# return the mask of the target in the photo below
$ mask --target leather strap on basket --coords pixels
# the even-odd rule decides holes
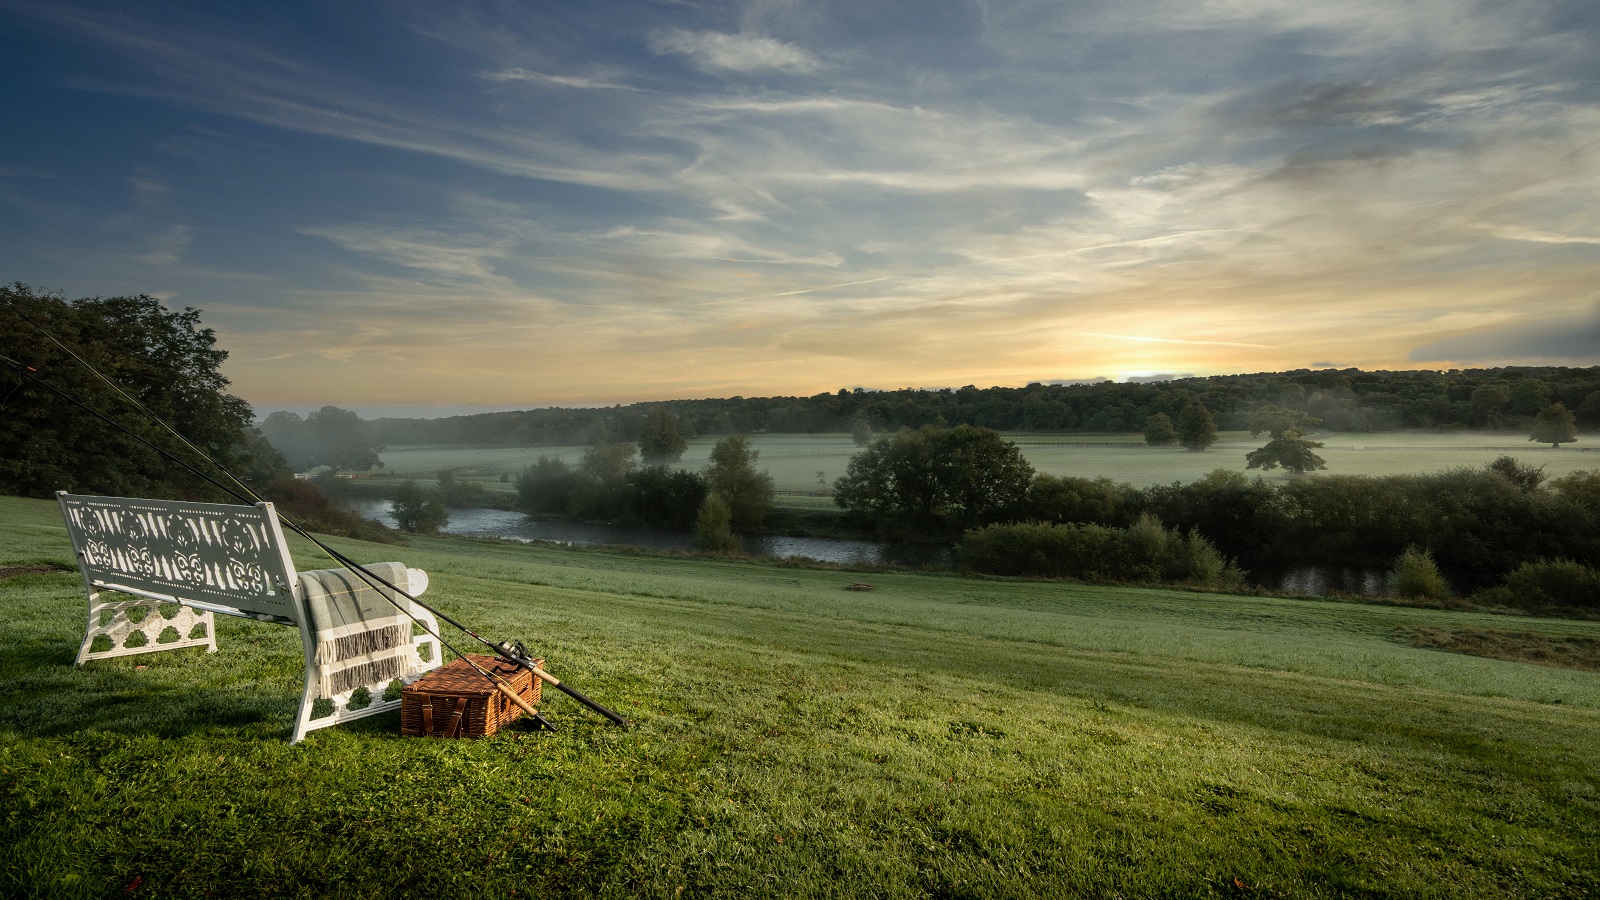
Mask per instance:
[[[421,705],[421,713],[422,723],[421,732],[423,736],[451,738],[459,736],[468,702],[468,697],[459,697],[456,701],[447,725],[441,733],[435,733],[433,725],[433,707],[432,698],[425,698]]]
[[[459,736],[462,726],[463,715],[468,703],[468,698],[461,697],[457,699],[447,727],[443,736],[447,738],[454,738]]]

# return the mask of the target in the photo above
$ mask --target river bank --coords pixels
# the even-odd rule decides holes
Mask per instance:
[[[696,545],[693,534],[663,529],[530,516],[514,511],[483,508],[451,508],[451,519],[442,530],[444,534],[484,538],[497,538],[527,543],[544,542],[572,546],[623,546],[671,552],[692,552]],[[954,548],[946,544],[923,544],[822,536],[795,536],[772,533],[744,535],[745,553],[784,560],[801,558],[842,565],[891,566],[919,569],[950,570],[956,566]],[[1251,587],[1275,593],[1312,596],[1349,595],[1377,598],[1389,594],[1388,571],[1378,566],[1304,564],[1277,566],[1259,564],[1247,568]],[[386,500],[346,498],[344,502],[352,511],[393,527],[395,523]]]

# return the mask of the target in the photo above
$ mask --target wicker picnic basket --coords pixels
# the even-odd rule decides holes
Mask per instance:
[[[464,660],[458,659],[428,673],[402,690],[401,734],[411,736],[450,737],[491,735],[524,713]],[[477,665],[507,681],[529,705],[537,707],[540,697],[540,681],[528,670],[492,656],[471,656]],[[542,668],[544,661],[541,657],[533,662]]]

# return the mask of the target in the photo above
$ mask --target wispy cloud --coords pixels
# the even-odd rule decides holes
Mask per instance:
[[[1600,237],[1561,234],[1535,229],[1510,226],[1490,226],[1486,229],[1494,236],[1508,240],[1556,244],[1579,244],[1600,245]]]
[[[147,241],[147,248],[138,256],[142,261],[156,265],[169,266],[179,263],[192,238],[192,230],[189,226],[174,224],[149,235]]]
[[[579,76],[548,74],[514,67],[495,71],[481,73],[481,77],[494,82],[530,82],[538,84],[586,90],[606,90],[637,91],[641,89],[622,83]]]
[[[1113,334],[1098,332],[1082,332],[1083,336],[1146,343],[1171,344],[1181,344],[1201,346],[1215,346],[1269,349],[1274,349],[1271,345],[1242,342],[1196,340]]]
[[[708,71],[813,73],[822,68],[821,61],[802,48],[766,37],[708,31],[696,31],[674,28],[654,32],[650,38],[650,46],[658,54],[675,54],[685,56],[696,67]]]
[[[157,18],[68,5],[5,7],[50,34],[94,49],[49,77],[171,118],[154,164],[111,162],[106,190],[123,208],[59,208],[68,194],[0,159],[0,197],[19,223],[11,252],[26,262],[105,255],[104,279],[148,277],[197,297],[211,288],[242,388],[311,392],[317,376],[401,402],[443,396],[406,365],[425,355],[457,383],[468,373],[510,402],[812,389],[833,384],[955,384],[1300,366],[1307,358],[1392,367],[1433,346],[1471,355],[1527,322],[1564,322],[1592,296],[1600,243],[1600,107],[1591,75],[1598,42],[1581,11],[1546,2],[1229,0],[1098,5],[925,3],[910,20],[888,7],[757,2],[562,10],[469,3],[466,7],[403,6],[363,21],[307,23],[352,30],[318,42],[268,24],[235,29],[223,12]],[[1495,345],[1538,349],[1533,338]]]

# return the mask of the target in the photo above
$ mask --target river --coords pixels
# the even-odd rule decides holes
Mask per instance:
[[[444,534],[575,545],[631,546],[662,550],[693,550],[696,542],[690,533],[640,526],[625,526],[557,519],[533,518],[518,512],[480,508],[450,508],[450,521],[441,529]],[[775,535],[744,535],[746,553],[779,558],[801,557],[841,564],[899,565],[913,567],[950,568],[954,563],[954,551],[947,546],[817,537],[794,537]],[[1258,565],[1249,566],[1249,583],[1271,590],[1315,596],[1333,593],[1379,595],[1387,593],[1387,571],[1371,566],[1299,565],[1278,568]],[[388,500],[350,499],[344,504],[356,513],[395,527]]]
[[[570,545],[613,545],[665,550],[693,550],[696,542],[691,533],[640,526],[623,526],[558,519],[533,518],[518,512],[479,508],[450,508],[450,520],[441,530],[444,534],[500,538],[527,542],[544,541]],[[947,568],[953,566],[953,552],[946,546],[814,537],[793,537],[777,535],[744,535],[743,540],[747,554],[781,558],[802,557],[842,564],[871,564]],[[386,500],[348,500],[345,505],[359,515],[374,518],[393,528],[396,524]]]

